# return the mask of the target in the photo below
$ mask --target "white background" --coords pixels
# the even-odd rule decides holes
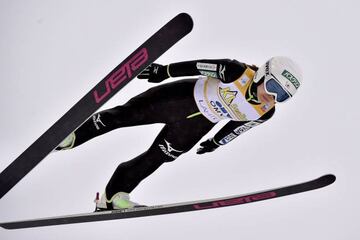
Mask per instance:
[[[359,199],[359,164],[358,143],[360,114],[358,110],[359,74],[359,3],[355,0],[296,1],[292,0],[250,1],[192,1],[188,0],[164,1],[28,1],[0,0],[0,147],[1,151],[0,170],[2,170],[46,130],[115,66],[165,23],[181,11],[192,15],[195,24],[192,32],[160,58],[157,62],[165,64],[173,62],[205,58],[233,58],[247,63],[260,65],[273,55],[289,55],[303,67],[304,83],[293,100],[278,107],[275,116],[268,122],[254,129],[213,153],[199,156],[195,152],[195,148],[171,164],[167,164],[143,182],[132,194],[133,200],[149,205],[217,197],[250,192],[306,181],[328,173],[337,174],[336,183],[324,189],[293,196],[246,205],[205,211],[152,217],[11,231],[0,229],[0,239],[192,239],[358,239]],[[158,124],[118,130],[71,151],[50,155],[5,196],[0,201],[0,222],[93,211],[95,191],[101,192],[118,164],[134,157],[146,150],[162,126]],[[134,80],[103,107],[110,108],[155,85],[139,80]],[[220,126],[203,138],[212,136]]]

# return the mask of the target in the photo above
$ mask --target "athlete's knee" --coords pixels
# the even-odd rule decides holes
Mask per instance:
[[[127,107],[122,105],[118,106],[110,109],[104,110],[93,115],[92,117],[92,121],[94,125],[97,130],[109,128],[111,129],[116,128],[121,126],[125,119],[124,119],[126,115],[125,113],[127,112]]]
[[[164,162],[171,162],[175,160],[181,155],[187,152],[190,149],[184,149],[173,144],[165,139],[159,142],[156,142],[150,147],[151,148],[147,151],[154,155],[158,158],[162,160]]]

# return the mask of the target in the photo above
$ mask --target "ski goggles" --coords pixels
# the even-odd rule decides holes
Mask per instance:
[[[265,83],[264,81],[265,90],[267,93],[275,97],[275,101],[278,102],[283,102],[287,100],[291,97],[291,94],[282,87],[282,86],[274,77],[270,76],[269,78],[267,77],[265,77]]]

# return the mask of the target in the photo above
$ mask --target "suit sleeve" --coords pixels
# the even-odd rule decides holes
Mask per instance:
[[[213,141],[218,145],[224,145],[235,139],[237,137],[246,132],[254,127],[259,125],[263,123],[272,117],[275,111],[275,107],[274,107],[261,117],[257,120],[251,121],[246,121],[242,122],[238,121],[230,121],[214,136]]]
[[[247,65],[236,60],[226,59],[201,59],[203,60],[198,60],[182,62],[169,64],[167,67],[168,71],[168,75],[171,77],[192,76],[201,75],[216,78],[225,83],[229,83],[236,80],[243,74],[247,67]]]

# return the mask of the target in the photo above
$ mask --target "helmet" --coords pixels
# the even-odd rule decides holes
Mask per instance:
[[[302,80],[302,75],[301,70],[297,64],[290,59],[286,57],[278,56],[279,57],[274,57],[269,60],[257,70],[253,80],[255,84],[261,84],[263,80],[264,82],[265,91],[269,94],[275,97],[275,102],[284,102],[289,99],[294,95],[301,84]]]

